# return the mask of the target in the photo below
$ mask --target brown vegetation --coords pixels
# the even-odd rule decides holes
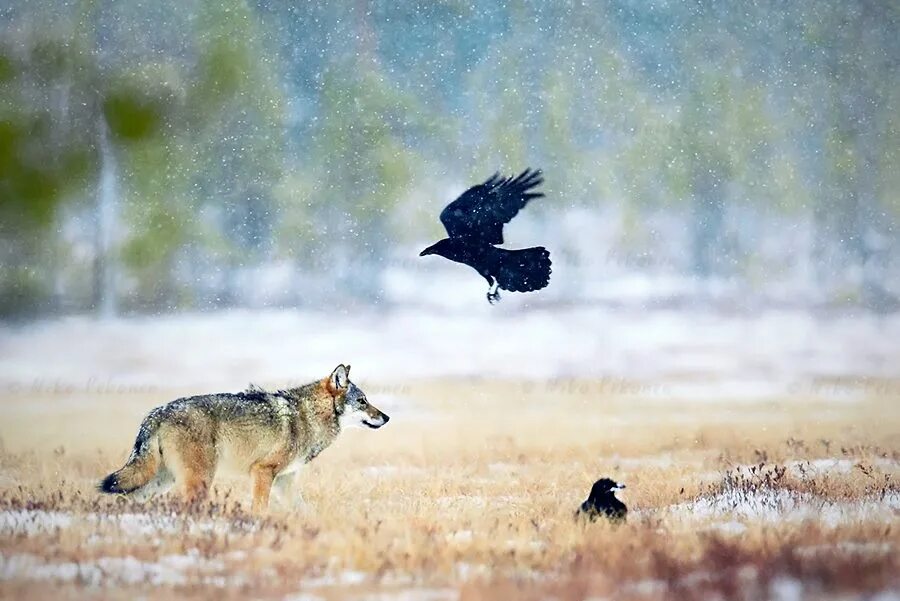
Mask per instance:
[[[269,517],[259,520],[249,516],[248,481],[220,481],[209,504],[184,506],[174,496],[144,504],[96,494],[96,481],[123,462],[143,413],[175,395],[135,394],[115,399],[72,393],[6,394],[0,401],[0,595],[9,598],[115,598],[154,597],[281,598],[303,592],[302,599],[354,599],[374,591],[389,599],[574,599],[832,598],[852,597],[900,588],[897,518],[900,513],[900,407],[893,398],[875,395],[855,401],[797,397],[765,401],[691,401],[634,385],[610,391],[602,382],[542,383],[463,381],[418,383],[370,398],[395,418],[380,432],[351,430],[298,476],[293,499],[274,499]],[[571,516],[595,478],[606,475],[629,485],[622,497],[631,509],[626,526],[580,525]]]

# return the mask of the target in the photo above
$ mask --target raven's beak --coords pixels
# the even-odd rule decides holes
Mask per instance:
[[[434,254],[433,247],[429,247],[421,251],[419,255],[420,257],[432,254]]]
[[[621,490],[626,489],[626,485],[622,484],[618,484],[614,489],[615,490]]]

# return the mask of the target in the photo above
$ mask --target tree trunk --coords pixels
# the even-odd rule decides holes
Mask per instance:
[[[721,179],[716,168],[703,164],[697,169],[693,179],[693,205],[692,209],[693,228],[692,265],[694,273],[701,277],[709,277],[717,272],[717,256],[724,212],[724,202],[721,189]]]
[[[117,269],[115,242],[118,225],[118,202],[117,169],[113,147],[110,141],[108,128],[105,118],[101,115],[98,120],[98,136],[101,161],[97,191],[97,217],[95,267],[95,307],[101,317],[114,317],[118,312],[118,307],[116,291]]]

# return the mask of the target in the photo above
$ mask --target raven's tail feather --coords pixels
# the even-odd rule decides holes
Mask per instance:
[[[499,272],[495,275],[500,288],[509,291],[520,292],[526,292],[538,290],[546,287],[549,283],[552,265],[548,251],[542,246],[518,250],[509,250],[501,249],[501,258]]]

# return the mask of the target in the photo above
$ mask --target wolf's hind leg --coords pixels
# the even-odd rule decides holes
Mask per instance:
[[[149,483],[133,492],[132,494],[138,501],[145,502],[157,495],[163,494],[170,490],[175,482],[174,474],[165,466],[161,466],[154,478]]]
[[[161,448],[166,464],[174,475],[175,480],[179,483],[185,503],[191,504],[205,500],[211,487],[216,465],[216,453],[214,444],[212,440],[204,441],[198,440],[188,432],[176,431],[161,441]]]
[[[251,467],[251,476],[253,481],[252,502],[252,511],[258,514],[263,512],[268,506],[269,497],[275,475],[274,467],[270,465],[256,464]]]

